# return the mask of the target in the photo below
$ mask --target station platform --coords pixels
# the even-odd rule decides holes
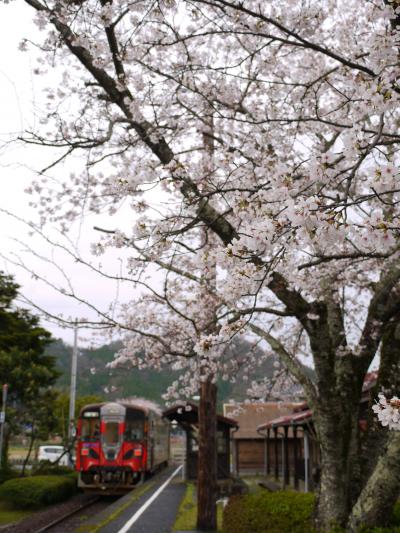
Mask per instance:
[[[179,506],[186,490],[186,485],[182,478],[182,467],[173,466],[166,469],[149,479],[100,513],[81,524],[75,533],[170,533],[176,518]]]

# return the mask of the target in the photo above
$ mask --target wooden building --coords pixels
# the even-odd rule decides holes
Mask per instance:
[[[265,460],[266,448],[265,435],[257,431],[257,428],[268,421],[293,412],[294,409],[302,404],[299,402],[275,402],[239,404],[224,404],[224,415],[236,419],[239,425],[239,429],[232,434],[233,445],[232,449],[233,455],[233,462],[234,471],[237,475],[254,474],[264,474],[266,462]]]
[[[198,405],[191,403],[184,405],[178,405],[170,408],[163,412],[163,416],[169,419],[172,423],[176,423],[185,431],[186,437],[185,464],[186,479],[192,480],[197,478],[198,448]],[[231,473],[231,435],[238,427],[238,423],[233,419],[218,415],[217,422],[217,473],[218,479],[226,479],[230,477]]]

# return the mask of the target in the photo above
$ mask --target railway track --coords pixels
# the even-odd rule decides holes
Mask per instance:
[[[71,518],[75,518],[78,514],[91,508],[100,501],[101,501],[102,497],[97,495],[90,500],[85,503],[79,505],[75,508],[64,514],[58,518],[53,520],[47,524],[43,526],[38,529],[36,529],[31,533],[36,533],[55,532],[62,524],[65,524],[70,521]],[[65,526],[63,525],[63,531],[65,530]]]
[[[89,496],[81,494],[69,501],[57,504],[41,511],[37,512],[18,523],[1,529],[1,533],[70,533],[76,530],[81,524],[86,519],[101,512],[117,500],[120,496],[109,497],[99,496]]]

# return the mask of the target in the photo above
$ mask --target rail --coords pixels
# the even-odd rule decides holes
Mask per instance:
[[[32,533],[43,533],[47,531],[68,519],[75,514],[86,508],[91,506],[96,503],[101,499],[101,496],[96,496],[90,500],[78,506],[74,509],[65,514],[49,523],[39,529],[32,531]]]

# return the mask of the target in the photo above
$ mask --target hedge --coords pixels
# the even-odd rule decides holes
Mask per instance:
[[[264,491],[257,493],[231,497],[224,511],[222,533],[316,533],[312,525],[312,516],[314,508],[315,498],[312,493],[303,493],[279,491],[273,493]],[[359,533],[400,533],[400,504],[396,503],[389,527],[369,528],[362,528]],[[340,529],[335,529],[335,533],[339,533]]]
[[[72,476],[34,476],[30,477],[13,479],[5,482],[0,488],[0,500],[6,501],[10,503],[15,507],[21,509],[32,509],[60,502],[65,500],[72,496],[77,490],[76,479]]]
[[[223,533],[311,533],[315,531],[311,524],[311,518],[314,506],[314,496],[310,494],[291,492],[280,492],[263,492],[231,497],[224,511],[223,526]]]
[[[17,477],[20,476],[20,472],[11,468],[11,467],[7,465],[6,467],[0,468],[0,484],[1,484],[9,480]]]

